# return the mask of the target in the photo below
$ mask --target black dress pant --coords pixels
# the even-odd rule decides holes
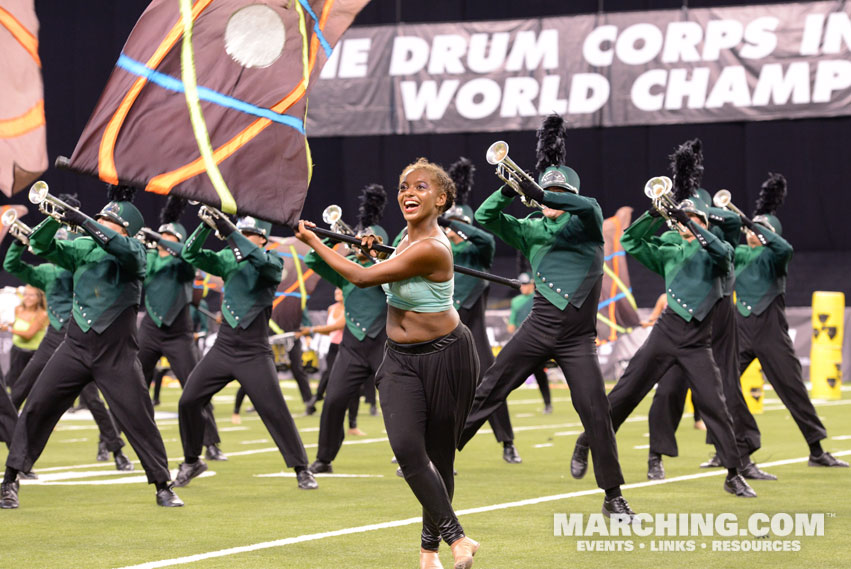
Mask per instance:
[[[323,462],[331,462],[336,458],[344,439],[344,416],[352,401],[358,402],[361,389],[364,383],[376,373],[383,359],[387,333],[382,332],[374,338],[367,337],[359,341],[346,329],[332,368],[330,372],[327,391],[321,414],[317,454],[316,459]]]
[[[710,341],[712,329],[712,319],[708,316],[701,322],[694,320],[688,323],[668,307],[658,319],[646,341],[633,356],[623,375],[609,394],[613,427],[617,430],[652,388],[671,367],[677,365],[695,397],[700,403],[701,415],[716,442],[716,448],[722,464],[728,468],[740,468],[745,466],[745,462],[740,461],[731,417],[727,409],[720,373],[712,355]]]
[[[811,444],[826,438],[826,430],[819,418],[810,400],[802,378],[801,363],[795,355],[794,347],[788,333],[788,325],[785,314],[785,296],[779,295],[761,314],[745,317],[737,312],[736,319],[739,336],[739,367],[740,373],[744,371],[754,358],[758,358],[767,379],[796,422],[807,443]]]
[[[206,424],[203,412],[213,396],[227,385],[232,379],[236,379],[244,389],[279,449],[288,467],[307,466],[307,457],[301,438],[281,392],[272,350],[268,341],[268,324],[270,309],[260,313],[246,329],[222,325],[213,346],[195,367],[186,382],[179,403],[179,423],[185,458],[190,459],[200,457]]]
[[[721,375],[727,409],[731,416],[739,454],[742,459],[749,463],[748,456],[760,448],[761,438],[755,419],[749,410],[741,389],[740,375],[738,361],[738,338],[735,315],[736,310],[731,297],[723,297],[713,308],[709,316],[712,323],[711,347],[714,359]],[[684,407],[688,386],[685,382],[678,366],[672,366],[659,381],[649,415],[649,430],[650,452],[673,456],[678,456],[678,449],[675,435]],[[707,443],[715,445],[712,433],[707,429]],[[695,395],[692,400],[697,411],[702,402]]]
[[[91,330],[84,333],[74,321],[70,322],[65,339],[48,362],[32,389],[17,424],[6,465],[19,471],[29,471],[42,452],[56,424],[85,386],[92,381],[97,385],[145,469],[149,483],[170,481],[170,476],[164,444],[154,420],[153,408],[137,357],[138,347],[136,335],[136,307],[131,307],[122,312],[104,332],[99,334]]]
[[[0,441],[4,442],[10,447],[12,438],[18,418],[18,413],[10,398],[8,393],[5,388],[5,384],[2,371],[0,371],[0,399]]]
[[[494,361],[493,353],[487,336],[485,318],[488,293],[486,289],[473,306],[468,309],[460,308],[458,311],[461,322],[467,326],[473,336],[480,365],[479,384],[483,380],[485,371],[490,368]],[[513,442],[514,434],[509,414],[507,403],[504,402],[487,418],[497,442]]]
[[[157,363],[163,355],[167,358],[172,371],[183,389],[190,374],[198,362],[193,337],[193,329],[190,310],[187,303],[170,326],[165,325],[158,327],[147,313],[143,316],[139,332],[140,343],[139,358],[146,381],[146,385],[150,385]],[[205,446],[216,445],[221,442],[214,417],[212,404],[207,404],[202,413],[205,424],[203,442]]]
[[[35,350],[26,350],[12,344],[9,355],[9,368],[5,376],[5,383],[8,389],[12,389],[17,382],[22,372],[30,360],[35,355]]]
[[[84,387],[80,393],[80,400],[91,413],[99,429],[99,440],[109,452],[115,452],[121,449],[125,444],[120,435],[120,428],[117,420],[106,407],[100,398],[98,390],[95,383],[90,383]]]
[[[441,539],[450,544],[465,535],[451,504],[454,493],[454,461],[456,447],[472,401],[479,372],[478,360],[472,335],[462,323],[451,334],[428,342],[413,344],[399,344],[388,340],[384,358],[376,376],[384,421],[390,444],[406,481],[423,508],[423,524],[421,544],[424,549],[437,550]]]
[[[486,371],[483,380],[477,389],[475,399],[461,438],[460,449],[472,438],[484,422],[506,399],[510,393],[524,383],[527,377],[553,357],[563,372],[570,390],[572,402],[586,431],[592,456],[597,483],[602,488],[613,488],[623,483],[610,411],[596,349],[596,300],[599,296],[602,279],[600,279],[580,309],[570,304],[562,312],[537,292],[534,298],[532,311],[496,357],[494,364]]]
[[[551,405],[551,396],[549,382],[545,368],[542,366],[533,372],[533,374],[539,387],[545,406]]]
[[[296,382],[301,395],[302,401],[306,404],[312,397],[308,376],[304,369],[302,359],[302,353],[301,341],[297,339],[288,353],[290,361],[290,370]]]

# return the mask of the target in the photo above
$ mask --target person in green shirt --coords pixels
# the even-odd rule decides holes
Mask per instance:
[[[696,398],[701,402],[701,414],[716,443],[719,456],[728,473],[723,485],[724,490],[738,497],[757,497],[738,470],[745,466],[738,452],[731,418],[725,404],[721,376],[711,352],[712,312],[722,296],[721,281],[732,262],[732,247],[709,231],[707,215],[692,200],[683,200],[678,206],[667,210],[671,218],[679,224],[680,231],[668,231],[658,237],[653,234],[664,224],[662,219],[647,211],[625,230],[621,243],[625,251],[648,268],[664,276],[669,305],[656,322],[648,338],[631,359],[629,365],[608,396],[613,427],[617,430],[656,383],[672,366],[678,365]],[[582,477],[587,467],[587,437],[583,433],[577,440],[571,466],[574,477]]]
[[[167,358],[172,372],[183,388],[198,359],[194,344],[194,331],[189,307],[192,297],[195,268],[180,256],[187,233],[178,220],[186,202],[180,198],[170,196],[166,205],[161,212],[161,224],[156,232],[142,229],[150,246],[147,251],[147,274],[144,282],[145,298],[145,311],[139,327],[139,358],[147,384],[151,384],[157,363],[163,355]],[[220,440],[211,403],[203,411],[205,424],[204,437],[205,455],[208,460],[228,460],[219,447]]]
[[[775,210],[782,204],[787,191],[785,178],[779,174],[771,174],[762,186],[753,221],[742,218],[747,230],[747,244],[738,246],[735,251],[736,277],[736,323],[739,335],[739,372],[743,374],[754,358],[758,358],[766,377],[783,403],[789,410],[810,449],[808,465],[816,467],[849,467],[848,463],[838,459],[822,449],[821,441],[827,437],[826,430],[810,400],[802,378],[801,366],[788,333],[788,325],[785,314],[785,287],[788,268],[794,249],[781,235],[782,227]]]
[[[251,217],[240,218],[235,226],[226,216],[214,216],[217,233],[230,245],[218,252],[202,248],[213,228],[202,222],[186,241],[180,255],[185,261],[206,272],[223,278],[222,322],[213,346],[191,372],[178,405],[180,429],[185,458],[174,481],[177,487],[186,486],[191,480],[207,470],[207,465],[200,457],[206,425],[203,412],[214,395],[235,378],[244,388],[280,451],[287,465],[295,470],[298,488],[308,490],[318,488],[313,474],[307,469],[308,461],[303,443],[282,394],[269,340],[269,326],[276,290],[282,276],[283,261],[277,253],[265,249],[272,223]]]
[[[0,508],[18,508],[17,472],[28,472],[43,450],[57,422],[83,388],[92,381],[97,385],[140,459],[149,483],[155,484],[157,504],[166,507],[183,506],[182,502],[173,491],[164,443],[154,420],[153,409],[137,358],[136,321],[145,271],[145,253],[143,244],[133,237],[143,225],[142,215],[128,199],[133,193],[123,188],[110,187],[111,200],[93,219],[75,208],[62,211],[63,222],[82,229],[87,235],[69,242],[53,239],[61,224],[51,216],[35,228],[30,237],[30,245],[35,253],[73,273],[74,289],[72,316],[65,338],[36,381],[20,416],[6,463],[6,471],[0,490]]]
[[[531,263],[536,290],[531,313],[497,356],[477,388],[473,407],[467,420],[459,447],[463,448],[488,418],[529,375],[551,358],[562,368],[575,408],[587,432],[593,454],[597,483],[606,493],[602,509],[605,515],[634,515],[621,491],[623,480],[617,454],[617,447],[596,348],[596,314],[602,286],[604,247],[602,210],[596,200],[579,194],[579,175],[565,165],[564,120],[556,114],[545,119],[538,133],[537,185],[523,181],[522,193],[542,206],[543,218],[536,213],[521,220],[502,211],[517,198],[516,190],[506,184],[486,199],[476,212],[476,220],[484,227],[521,252]]]

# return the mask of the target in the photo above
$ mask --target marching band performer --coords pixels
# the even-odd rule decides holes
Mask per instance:
[[[389,259],[367,267],[343,257],[324,244],[304,220],[299,223],[296,236],[314,249],[317,255],[349,282],[363,288],[383,284],[388,303],[387,340],[384,358],[376,377],[385,425],[391,446],[406,481],[424,509],[420,554],[420,569],[442,569],[438,554],[440,540],[447,542],[452,550],[456,569],[470,568],[479,544],[466,536],[451,504],[454,493],[453,462],[459,436],[471,404],[479,371],[474,341],[468,329],[461,323],[453,304],[453,271],[451,245],[436,220],[451,206],[455,196],[455,186],[442,168],[422,158],[403,169],[397,199],[407,225],[407,235]],[[362,243],[367,247],[376,241],[375,236],[366,236]]]
[[[68,242],[53,239],[61,224],[51,216],[35,228],[30,238],[30,245],[35,253],[73,273],[74,286],[73,307],[65,339],[45,366],[28,398],[16,427],[0,492],[0,508],[18,508],[18,472],[27,472],[40,455],[55,425],[85,385],[94,380],[141,461],[149,482],[155,484],[157,505],[169,507],[184,505],[172,489],[164,444],[154,420],[153,409],[137,358],[136,319],[145,271],[144,246],[133,237],[143,225],[143,218],[131,201],[133,189],[111,186],[109,203],[93,219],[76,209],[60,207],[56,213],[65,223],[82,228],[87,236]]]
[[[321,415],[318,448],[315,461],[310,465],[310,470],[315,473],[333,472],[332,461],[336,458],[344,439],[344,415],[352,400],[359,399],[362,385],[377,372],[382,360],[386,343],[387,299],[381,286],[359,287],[347,280],[328,263],[314,250],[305,255],[305,264],[322,277],[342,290],[345,321],[342,340],[329,377],[327,392]],[[382,216],[386,201],[386,194],[382,186],[373,184],[364,188],[361,194],[360,217],[357,230],[360,235],[375,235],[382,242],[387,239],[387,232],[377,223]],[[368,255],[357,249],[354,254],[346,258],[366,268],[373,264]]]
[[[456,186],[457,196],[455,205],[445,212],[438,220],[449,238],[456,265],[479,270],[488,270],[492,266],[495,250],[495,241],[492,235],[472,225],[473,211],[466,203],[472,190],[474,167],[468,159],[462,157],[451,166],[448,172]],[[455,272],[454,305],[462,322],[469,328],[475,342],[480,365],[480,382],[485,372],[493,363],[494,359],[486,331],[485,318],[489,288],[489,283],[482,279]],[[488,419],[496,440],[503,445],[503,459],[510,464],[522,463],[521,458],[514,445],[514,434],[509,415],[508,407],[506,403],[498,407]]]
[[[549,115],[538,131],[538,184],[521,182],[524,195],[542,205],[543,218],[532,215],[522,220],[501,212],[518,195],[509,183],[490,196],[476,211],[476,221],[528,257],[534,271],[536,291],[532,312],[500,352],[477,389],[474,404],[461,438],[461,448],[472,438],[483,423],[529,375],[551,358],[561,367],[570,390],[574,406],[587,432],[593,453],[597,483],[606,492],[603,514],[635,515],[619,490],[623,480],[618,460],[616,442],[595,345],[597,304],[602,286],[604,238],[602,232],[603,215],[595,199],[578,195],[579,177],[574,170],[564,165],[564,120],[557,115]]]
[[[826,438],[826,431],[809,398],[802,379],[801,364],[795,355],[785,315],[785,288],[788,265],[794,249],[781,235],[782,227],[775,211],[784,201],[787,189],[786,179],[781,174],[769,174],[768,179],[763,183],[752,222],[742,215],[742,220],[747,228],[747,244],[738,246],[735,251],[736,273],[736,320],[739,336],[739,372],[743,373],[754,358],[758,358],[767,379],[796,422],[810,449],[808,465],[816,467],[849,467],[848,463],[838,459],[823,450],[820,441]]]
[[[723,488],[738,497],[757,497],[755,493],[737,470],[745,465],[740,460],[731,419],[725,404],[721,376],[711,352],[712,312],[721,297],[721,279],[727,272],[732,261],[732,247],[709,231],[707,216],[692,200],[685,200],[674,206],[661,205],[654,201],[654,208],[679,224],[680,232],[668,231],[660,237],[653,236],[665,221],[648,211],[625,230],[621,243],[625,251],[651,270],[665,276],[669,304],[655,324],[648,338],[631,359],[628,367],[608,396],[611,407],[612,425],[617,429],[670,367],[678,364],[700,404],[701,416],[712,433],[722,462],[728,471]],[[587,470],[588,438],[584,432],[577,440],[571,465],[572,474],[579,479]],[[684,187],[694,183],[675,174],[677,187]]]
[[[276,253],[264,250],[271,228],[271,223],[250,217],[240,218],[235,226],[222,212],[202,206],[213,213],[212,220],[218,234],[230,246],[218,252],[201,248],[212,229],[205,220],[187,240],[180,254],[184,260],[208,273],[224,278],[224,293],[222,304],[223,321],[213,346],[194,368],[186,382],[179,404],[179,421],[185,460],[180,466],[175,481],[177,487],[185,486],[194,478],[207,470],[207,464],[200,458],[206,425],[203,412],[213,396],[235,378],[244,388],[279,449],[287,465],[295,471],[299,488],[307,490],[319,487],[307,466],[308,460],[301,438],[281,392],[273,355],[268,339],[272,305],[277,287],[282,275],[283,261]]]
[[[180,256],[187,231],[178,220],[187,202],[171,195],[161,213],[161,224],[156,232],[143,228],[142,232],[146,241],[150,245],[147,252],[147,274],[144,282],[145,298],[145,310],[139,329],[139,358],[147,385],[151,383],[157,362],[163,355],[167,358],[172,371],[183,388],[198,359],[194,346],[194,330],[189,307],[192,298],[195,268]],[[228,460],[219,447],[220,440],[211,405],[209,404],[202,410],[205,424],[203,444],[207,448],[205,455],[208,460]]]

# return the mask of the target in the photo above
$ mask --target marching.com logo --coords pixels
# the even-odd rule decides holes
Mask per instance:
[[[742,520],[734,513],[639,513],[631,520],[627,515],[612,515],[610,519],[601,514],[563,513],[553,513],[553,535],[557,537],[604,538],[636,537],[643,538],[655,538],[650,540],[612,539],[586,539],[577,541],[577,551],[632,551],[638,549],[653,551],[693,551],[701,549],[715,551],[800,551],[800,537],[824,536],[826,518],[835,515],[822,513],[755,513]],[[698,540],[687,538],[725,538],[729,539]]]

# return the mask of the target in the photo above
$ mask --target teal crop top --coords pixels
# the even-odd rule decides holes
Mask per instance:
[[[454,278],[441,282],[431,281],[421,276],[417,276],[405,280],[383,284],[382,287],[387,297],[388,304],[399,309],[417,312],[433,313],[446,311],[453,307]],[[428,239],[434,239],[443,244],[451,251],[451,246],[447,237],[441,233],[439,236],[424,238]],[[396,255],[395,251],[391,257]]]

